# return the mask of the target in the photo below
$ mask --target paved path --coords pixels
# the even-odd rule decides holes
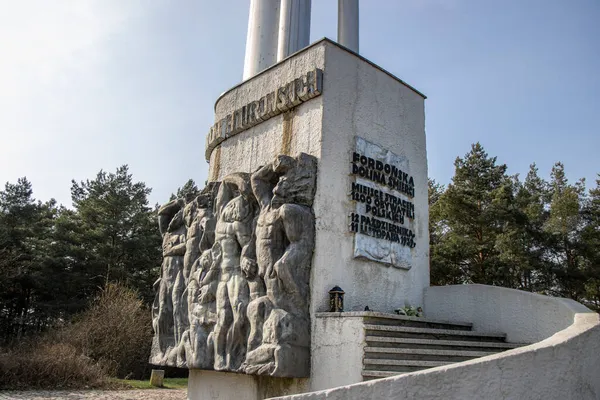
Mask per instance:
[[[187,389],[147,389],[145,390],[99,390],[77,391],[17,391],[13,392],[9,391],[0,391],[0,400],[26,400],[113,400],[187,400]]]

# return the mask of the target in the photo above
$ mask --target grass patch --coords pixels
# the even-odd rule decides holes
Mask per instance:
[[[135,380],[117,379],[113,379],[114,382],[121,384],[131,389],[157,389],[157,387],[151,386],[149,380]],[[186,389],[188,384],[188,378],[164,378],[164,384],[163,389]]]

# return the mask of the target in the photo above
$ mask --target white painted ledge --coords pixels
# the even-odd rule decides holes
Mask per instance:
[[[425,310],[427,317],[442,318],[439,314],[463,307],[463,312],[454,311],[449,315],[444,315],[442,319],[453,319],[455,314],[462,320],[472,319],[475,328],[510,331],[514,321],[520,326],[512,330],[511,336],[516,339],[550,334],[547,338],[531,345],[480,358],[446,366],[315,392],[276,398],[293,400],[392,399],[516,399],[573,400],[600,399],[600,317],[578,303],[564,299],[552,298],[515,290],[479,285],[461,285],[446,287],[431,287],[426,290]],[[441,310],[432,311],[433,300],[439,296],[444,300]],[[472,318],[464,318],[469,312]]]

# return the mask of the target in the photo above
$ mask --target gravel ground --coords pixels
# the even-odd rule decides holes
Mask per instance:
[[[144,390],[100,390],[78,391],[13,391],[0,392],[0,399],[31,400],[110,400],[114,399],[119,400],[187,400],[187,389],[146,389]]]

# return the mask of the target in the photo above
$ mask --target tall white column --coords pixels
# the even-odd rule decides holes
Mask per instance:
[[[243,76],[243,80],[246,80],[272,65],[276,62],[277,56],[278,37],[281,0],[250,0],[250,7],[246,48]]]
[[[357,53],[359,52],[359,0],[338,0],[338,43]]]
[[[279,35],[278,44],[277,61],[280,61],[289,55],[309,45],[310,35],[311,0],[281,0],[281,7],[279,25]]]

